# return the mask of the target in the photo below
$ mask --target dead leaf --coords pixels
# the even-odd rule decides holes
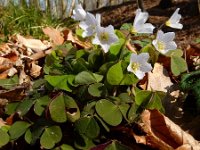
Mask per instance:
[[[17,56],[16,52],[11,52],[5,55],[3,55],[4,58],[8,58],[10,61],[14,62],[18,60],[18,54]]]
[[[49,46],[44,44],[41,40],[35,39],[27,39],[22,36],[18,34],[17,37],[18,42],[22,44],[26,47],[31,49],[35,51],[35,52],[42,51],[48,48]]]
[[[14,122],[16,115],[16,113],[11,114],[8,118],[7,116],[6,121],[7,125],[12,125]]]
[[[147,90],[161,91],[166,92],[168,91],[166,90],[174,84],[172,83],[168,73],[166,69],[160,64],[159,63],[155,63],[154,66],[152,73],[150,71],[148,74],[148,83]]]
[[[166,117],[157,110],[145,110],[141,115],[141,121],[140,125],[143,130],[146,134],[146,135],[141,137],[139,136],[133,136],[135,137],[137,142],[140,143],[151,146],[152,148],[156,148],[162,150],[173,150],[175,149],[180,150],[179,148],[183,147],[183,145],[190,145],[190,149],[191,147],[194,149],[199,146],[199,142],[194,139],[191,135],[182,130],[179,126],[174,123],[168,118]]]
[[[70,41],[75,44],[79,47],[81,48],[88,49],[92,48],[92,44],[90,42],[84,41],[79,40],[77,36],[73,35],[72,31],[68,29],[67,29],[63,31],[64,37],[65,40]]]
[[[137,53],[136,50],[135,46],[133,44],[132,46],[129,39],[126,43],[126,47],[131,51],[134,53]]]
[[[20,71],[19,78],[19,83],[20,85],[24,83],[29,83],[30,85],[30,78],[25,72],[23,67]]]
[[[13,67],[9,69],[8,72],[8,76],[13,77],[11,76],[15,75],[18,71]]]
[[[13,66],[13,62],[7,58],[1,57],[0,58],[0,72],[1,72],[5,71],[9,69]]]
[[[44,34],[48,35],[51,40],[52,40],[54,45],[60,45],[64,43],[64,39],[62,35],[61,36],[61,32],[51,27],[47,27],[42,29],[44,33]]]
[[[7,70],[1,73],[0,74],[0,79],[6,79],[8,75],[9,70]]]
[[[35,64],[35,62],[32,62],[31,65],[30,75],[35,78],[39,76],[41,73],[42,66],[41,68],[40,66]]]
[[[29,84],[25,83],[24,83],[20,85],[15,87],[10,90],[0,90],[0,98],[3,99],[7,99],[9,101],[19,101],[23,99],[26,95],[26,93],[25,93],[29,86]]]
[[[0,119],[0,128],[4,126],[6,126],[6,122],[1,118]]]
[[[7,54],[11,52],[11,48],[10,48],[8,43],[4,43],[0,45],[0,54],[1,56]]]

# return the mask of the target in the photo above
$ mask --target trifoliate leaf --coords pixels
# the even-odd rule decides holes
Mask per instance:
[[[55,145],[56,143],[60,142],[60,141],[62,138],[62,132],[60,127],[58,126],[53,126],[49,127],[45,128],[45,129],[40,139],[40,143],[43,148],[48,149],[52,149]]]
[[[122,119],[122,114],[119,109],[118,106],[111,102],[105,99],[102,99],[97,102],[95,107],[98,114],[104,121],[110,125],[115,126],[119,125],[121,123]]]
[[[109,84],[114,85],[119,85],[121,82],[123,78],[123,72],[121,64],[121,61],[111,67],[109,69],[107,73],[107,80]]]
[[[64,99],[63,94],[61,94],[54,99],[52,101],[49,106],[49,110],[52,120],[56,122],[62,123],[67,121],[67,118],[65,108],[65,103]]]
[[[27,122],[23,121],[18,121],[16,122],[11,126],[9,130],[10,138],[12,140],[16,140],[17,139],[25,133],[27,129],[32,125]]]

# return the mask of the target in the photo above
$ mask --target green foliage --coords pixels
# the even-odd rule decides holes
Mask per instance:
[[[106,147],[105,150],[130,150],[130,148],[126,147],[126,146],[121,144],[117,141],[114,141]]]
[[[162,105],[162,98],[166,95],[162,92],[156,91],[157,92],[147,91],[140,91],[136,93],[135,97],[135,101],[138,106],[142,106],[149,109],[157,109],[163,112],[164,112],[164,109]]]
[[[0,86],[6,89],[10,89],[15,86],[19,83],[19,79],[17,75],[13,76],[12,78],[6,79],[1,79],[0,82]]]
[[[171,57],[171,70],[174,75],[177,76],[186,71],[187,71],[187,62],[182,58],[183,54],[183,51],[179,49],[175,50],[173,50],[169,51],[166,55],[170,57]]]
[[[43,149],[68,150],[81,149],[85,150],[102,144],[102,141],[110,141],[104,144],[104,150],[126,150],[130,149],[114,139],[112,142],[109,133],[116,126],[132,125],[137,120],[144,109],[157,109],[163,112],[162,100],[165,96],[165,93],[158,91],[152,91],[142,90],[138,88],[139,79],[131,72],[127,72],[127,68],[130,62],[130,57],[132,53],[126,46],[127,42],[133,45],[136,54],[145,53],[149,53],[150,56],[149,61],[153,67],[159,59],[159,53],[151,44],[153,36],[145,36],[141,39],[140,35],[131,35],[129,34],[132,29],[132,24],[124,24],[120,29],[129,31],[127,36],[119,30],[114,31],[119,38],[119,41],[113,44],[110,48],[108,53],[104,53],[98,46],[94,46],[90,49],[79,49],[79,44],[68,41],[62,45],[54,48],[51,54],[45,57],[43,71],[43,77],[33,82],[32,90],[27,93],[27,97],[18,102],[11,102],[5,107],[6,115],[17,115],[16,119],[6,132],[0,127],[0,139],[5,139],[0,142],[0,147],[4,146],[10,141],[18,142],[20,139],[31,145],[40,144],[39,147]],[[13,6],[14,8],[13,12],[8,12],[7,17],[1,17],[5,24],[3,32],[6,36],[20,30],[23,33],[33,35],[41,35],[41,28],[52,23],[53,19],[48,20],[44,14],[36,11],[23,9],[19,10]],[[178,76],[187,70],[187,65],[185,61],[182,57],[184,53],[180,50],[174,50],[165,55],[171,58],[171,70],[174,75]],[[190,92],[191,90],[196,91],[196,97],[199,97],[199,73],[193,73],[182,78],[181,88],[185,91]],[[0,86],[5,89],[10,90],[14,85],[18,84],[18,76],[0,81]],[[82,29],[76,29],[76,35],[83,41],[89,41],[91,38],[81,39]]]
[[[75,121],[75,130],[77,130],[77,131],[80,135],[84,135],[88,137],[89,138],[93,139],[97,137],[98,136],[100,132],[100,128],[98,124],[94,118],[95,117],[89,116],[85,117],[80,118],[76,123]]]
[[[49,110],[52,120],[56,122],[63,123],[61,122],[66,122],[67,120],[67,118],[65,108],[65,104],[63,94],[59,94],[59,95],[55,97],[52,101],[49,106]]]
[[[117,105],[116,105],[109,101],[105,99],[102,99],[97,102],[95,107],[97,112],[100,117],[102,117],[103,120],[110,125],[115,126],[119,125],[121,123],[122,119],[122,112],[121,114],[120,110]]]
[[[121,82],[123,78],[123,72],[121,64],[121,61],[111,67],[109,69],[107,75],[107,80],[109,84],[114,85],[119,85]]]
[[[191,101],[195,102],[194,103],[194,106],[192,106],[192,109],[196,109],[198,114],[200,113],[200,89],[199,91],[200,85],[200,71],[198,70],[196,71],[194,71],[183,75],[181,80],[180,85],[181,89],[185,92],[189,94],[188,95],[186,101],[186,105],[189,101],[189,103],[193,103]]]
[[[23,121],[18,121],[16,122],[10,127],[9,131],[10,139],[12,140],[16,140],[17,139],[25,133],[27,129],[32,125],[27,122]]]
[[[62,138],[62,132],[60,127],[58,126],[53,126],[49,127],[45,128],[45,129],[40,139],[41,146],[46,149],[52,149],[55,145],[56,143],[60,142],[60,141]]]
[[[73,81],[74,76],[72,75],[64,75],[56,76],[46,75],[45,78],[46,82],[47,80],[49,84],[58,89],[59,89],[71,92],[72,90],[71,91],[70,87],[69,83],[72,78]]]
[[[9,137],[8,133],[0,128],[0,140],[1,138],[0,143],[0,148],[7,144],[9,141]]]
[[[61,22],[61,21],[52,17],[51,14],[42,12],[42,11],[33,7],[30,8],[26,7],[20,7],[11,3],[1,10],[1,14],[0,21],[2,26],[0,32],[0,33],[5,35],[5,38],[8,38],[8,36],[20,32],[21,34],[30,35],[37,37],[41,37],[43,35],[42,28],[46,26],[52,26],[54,27],[62,23]]]

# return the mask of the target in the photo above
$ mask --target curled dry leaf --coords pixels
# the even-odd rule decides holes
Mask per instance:
[[[10,90],[0,90],[0,98],[3,99],[7,99],[9,101],[19,101],[23,99],[26,95],[26,91],[29,87],[29,84],[27,83],[23,83],[23,84],[16,86]]]
[[[5,55],[11,52],[11,48],[10,48],[8,43],[4,43],[0,45],[0,55],[2,55],[0,56]]]
[[[13,66],[12,68],[10,68],[8,72],[8,76],[12,77],[14,75],[18,72]]]
[[[61,32],[56,29],[55,29],[51,27],[47,27],[42,29],[45,35],[46,33],[47,37],[48,35],[51,40],[52,40],[54,46],[55,45],[60,45],[64,43],[64,39],[62,35],[61,36]]]
[[[35,39],[27,39],[20,35],[17,35],[17,38],[18,42],[22,44],[26,47],[31,49],[35,51],[35,52],[42,51],[48,48],[49,46],[44,44],[41,40]]]
[[[75,44],[79,47],[81,48],[88,49],[92,48],[92,44],[90,42],[84,41],[79,40],[77,36],[73,35],[72,31],[68,29],[66,29],[63,31],[64,37],[64,39],[68,41],[70,41]]]
[[[8,58],[10,61],[15,62],[19,59],[18,58],[17,52],[11,51],[11,52],[5,55],[3,55],[4,58]]]
[[[6,123],[1,117],[0,120],[0,128],[6,125]]]
[[[40,66],[35,64],[35,62],[32,62],[31,65],[30,75],[35,78],[39,76],[41,73],[42,66],[41,68]]]
[[[134,45],[131,45],[130,41],[131,40],[127,41],[126,46],[128,49],[134,53],[138,53],[136,51],[136,49]]]
[[[157,63],[155,63],[154,66],[153,71],[148,73],[148,83],[147,90],[151,90],[160,91],[167,92],[167,89],[173,85],[173,83],[172,83],[167,71],[161,64]]]
[[[13,62],[7,58],[1,57],[0,58],[0,72],[1,72],[5,71],[9,69],[13,66]]]
[[[0,79],[5,79],[9,76],[8,75],[9,70],[7,70],[1,73],[0,74]]]
[[[24,69],[23,67],[20,71],[19,78],[19,83],[20,85],[24,83],[26,83],[30,84],[30,77],[27,75],[26,74],[24,70]]]
[[[142,123],[140,123],[140,125],[143,130],[146,134],[145,136],[134,136],[137,142],[140,143],[151,146],[152,148],[156,148],[162,150],[175,150],[173,149],[180,150],[199,150],[198,148],[200,147],[199,142],[194,139],[191,135],[183,131],[179,126],[174,123],[168,118],[166,117],[158,111],[156,110],[146,110],[141,114],[141,119]],[[187,145],[191,145],[188,148]],[[186,149],[181,149],[184,148]]]

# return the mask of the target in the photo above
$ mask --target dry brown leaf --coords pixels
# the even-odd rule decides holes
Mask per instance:
[[[0,79],[5,79],[9,76],[8,75],[9,70],[7,70],[1,73],[0,74]]]
[[[0,58],[0,72],[1,72],[5,71],[9,69],[13,66],[13,62],[7,58],[1,57]]]
[[[134,53],[138,53],[136,51],[136,49],[134,45],[131,45],[130,40],[126,42],[126,46],[128,49]]]
[[[18,54],[17,56],[16,52],[13,51],[5,55],[3,55],[4,58],[8,58],[10,61],[14,62],[18,60]]]
[[[190,145],[190,148],[192,147],[193,149],[198,150],[197,147],[199,147],[199,142],[194,139],[191,135],[183,131],[179,126],[174,123],[168,118],[166,117],[158,111],[156,110],[146,110],[141,114],[141,119],[142,123],[140,123],[141,127],[144,131],[146,134],[146,136],[138,137],[139,136],[134,136],[138,142],[161,150],[173,150],[175,149],[180,150],[179,148],[183,147],[183,145]],[[185,150],[189,150],[189,149],[185,149]]]
[[[12,125],[14,123],[14,119],[16,115],[16,113],[11,114],[8,118],[7,116],[6,121],[7,125]]]
[[[18,42],[22,44],[26,47],[31,49],[35,51],[35,52],[42,51],[48,48],[49,46],[44,44],[41,40],[35,39],[27,39],[20,35],[17,35],[17,38]]]
[[[6,125],[6,123],[1,117],[0,120],[0,128]]]
[[[79,40],[77,36],[76,38],[75,34],[74,36],[71,30],[67,29],[63,31],[64,37],[65,40],[70,41],[75,44],[79,47],[81,48],[88,49],[92,48],[92,44],[90,42],[84,41]]]
[[[11,52],[11,48],[10,48],[8,43],[4,43],[0,45],[0,54],[1,56],[7,54]]]
[[[20,86],[21,84],[26,83],[30,84],[30,78],[25,72],[23,67],[20,71],[19,78],[19,82]]]
[[[41,68],[40,66],[35,64],[35,62],[32,62],[31,65],[30,75],[35,78],[39,76],[41,73],[42,66]]]
[[[148,74],[148,83],[147,90],[151,90],[160,91],[167,92],[167,89],[173,85],[173,83],[172,83],[167,71],[161,64],[157,63],[155,63],[154,66],[152,73],[150,71]]]
[[[13,77],[11,76],[15,75],[18,71],[13,67],[9,69],[8,72],[8,76]]]
[[[60,45],[64,43],[64,39],[62,35],[61,36],[61,32],[56,29],[55,29],[51,27],[47,27],[42,29],[44,33],[44,34],[48,35],[51,40],[52,40],[54,45]]]
[[[0,90],[0,98],[3,99],[7,99],[9,101],[19,101],[23,99],[26,95],[26,93],[25,93],[28,88],[29,88],[29,84],[25,83],[22,83],[24,84],[15,87],[10,90]]]

